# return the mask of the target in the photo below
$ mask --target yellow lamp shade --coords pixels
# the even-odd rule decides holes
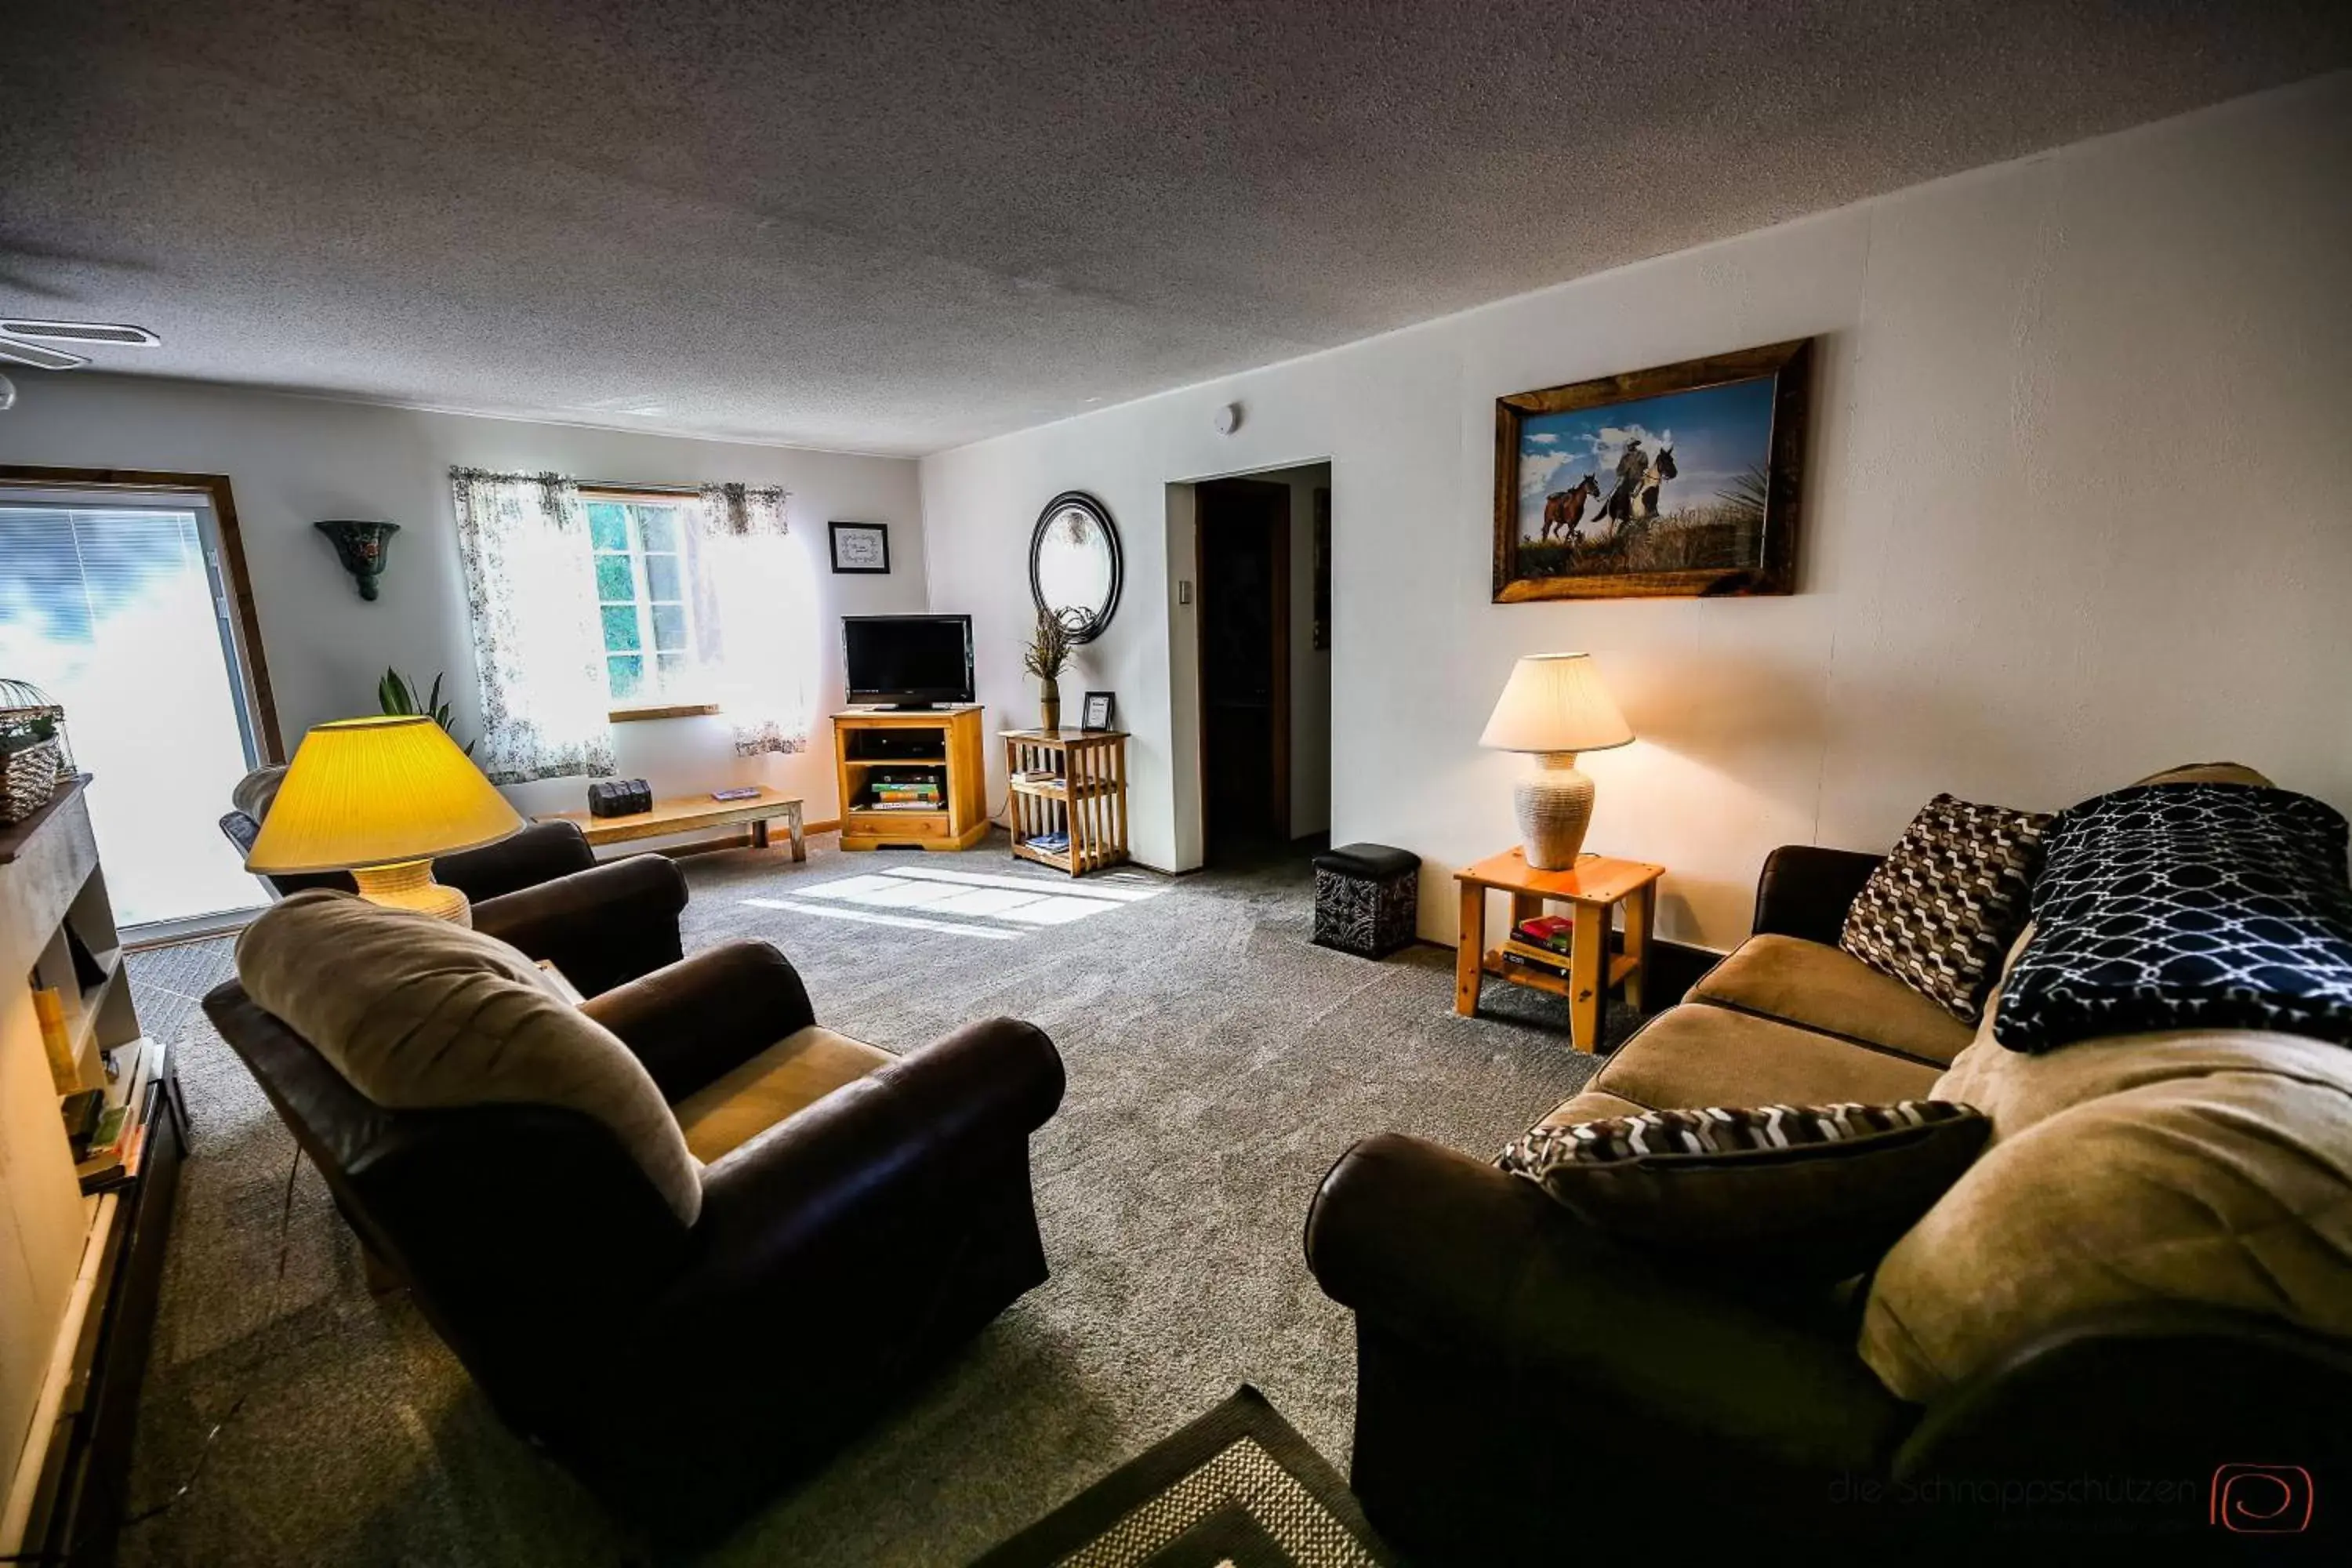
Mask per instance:
[[[1481,737],[1479,744],[1491,749],[1539,753],[1577,753],[1627,745],[1634,737],[1622,714],[1604,687],[1590,656],[1581,652],[1530,655],[1519,658]]]
[[[261,874],[310,873],[393,866],[478,847],[507,837],[525,826],[518,813],[431,717],[417,715],[342,720],[318,725],[305,735],[260,827],[245,868]]]

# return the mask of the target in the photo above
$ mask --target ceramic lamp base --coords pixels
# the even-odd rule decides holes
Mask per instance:
[[[439,883],[433,879],[430,861],[422,859],[382,867],[356,869],[352,873],[362,897],[386,907],[411,910],[468,927],[472,925],[470,903],[460,890]]]
[[[1580,854],[1590,821],[1595,790],[1594,782],[1577,768],[1574,752],[1538,753],[1538,772],[1521,782],[1515,790],[1515,805],[1526,864],[1536,869],[1557,870],[1573,868]]]

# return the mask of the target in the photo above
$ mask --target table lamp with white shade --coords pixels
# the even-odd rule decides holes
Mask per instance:
[[[415,715],[351,719],[322,723],[307,732],[268,809],[245,866],[258,875],[311,874],[347,869],[369,900],[471,925],[470,905],[462,892],[433,879],[433,858],[494,843],[522,829],[523,819],[433,719]]]
[[[1574,867],[1591,818],[1594,782],[1576,767],[1577,753],[1626,745],[1635,737],[1603,685],[1589,654],[1547,653],[1519,658],[1479,741],[1483,747],[1536,754],[1538,770],[1516,787],[1515,802],[1527,865],[1537,869],[1565,869]]]

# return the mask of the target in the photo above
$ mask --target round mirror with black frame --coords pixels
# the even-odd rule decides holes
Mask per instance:
[[[1055,615],[1069,629],[1071,641],[1083,644],[1096,639],[1108,626],[1116,609],[1123,577],[1123,557],[1117,530],[1106,509],[1096,498],[1080,490],[1058,494],[1041,512],[1033,531],[1029,563],[1033,595],[1041,613]]]

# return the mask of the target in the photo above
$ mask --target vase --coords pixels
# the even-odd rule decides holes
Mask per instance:
[[[1039,729],[1050,731],[1060,729],[1060,701],[1057,677],[1041,677],[1039,690],[1040,714]]]

